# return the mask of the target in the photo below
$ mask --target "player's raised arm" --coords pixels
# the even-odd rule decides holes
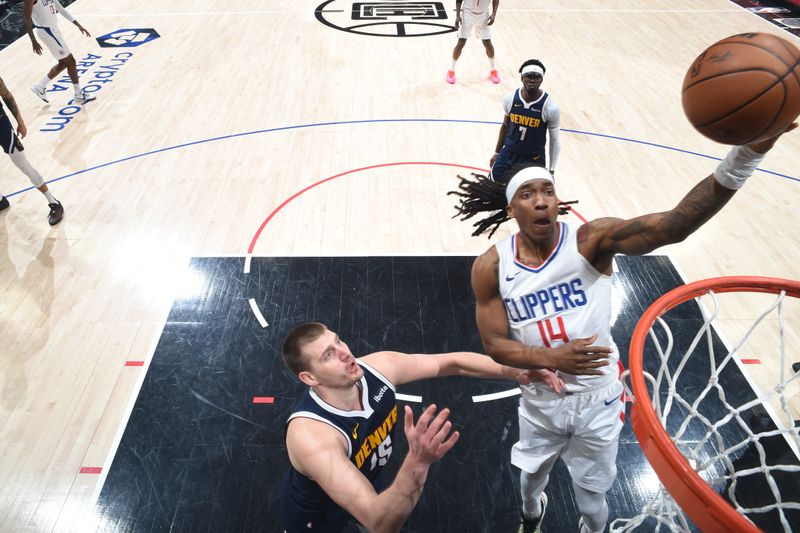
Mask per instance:
[[[764,141],[746,146],[734,146],[720,163],[714,173],[701,181],[671,210],[645,215],[630,219],[603,218],[589,222],[579,229],[579,241],[583,255],[591,260],[600,271],[608,270],[613,254],[643,255],[663,246],[683,241],[717,213],[725,205],[752,174],[778,139],[779,135]],[[796,129],[797,123],[792,123],[783,133]]]

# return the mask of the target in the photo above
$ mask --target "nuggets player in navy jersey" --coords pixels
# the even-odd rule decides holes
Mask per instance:
[[[490,177],[496,181],[505,183],[507,179],[506,174],[510,168],[517,164],[530,164],[547,168],[554,175],[560,151],[560,110],[552,96],[540,89],[546,69],[538,59],[532,59],[523,63],[520,68],[522,87],[503,98],[504,119],[500,129],[495,152],[490,161],[491,169]],[[549,167],[545,149],[546,141],[549,135]]]
[[[409,406],[399,415],[395,395],[396,386],[415,380],[448,375],[511,379],[523,384],[539,378],[551,379],[549,373],[523,371],[495,363],[489,356],[466,352],[427,355],[380,351],[356,359],[343,341],[323,324],[312,322],[295,327],[284,340],[283,356],[287,365],[309,389],[301,398],[287,421],[286,444],[291,466],[284,479],[283,492],[284,524],[287,532],[340,532],[353,517],[369,532],[398,532],[421,495],[430,465],[445,455],[459,439],[459,432],[453,432],[448,409],[437,410],[435,405],[428,406],[415,424]],[[400,415],[405,417],[405,430],[409,451],[393,482],[381,478],[381,472],[390,459],[396,439],[394,430]]]
[[[711,175],[701,181],[672,209],[627,220],[612,217],[593,220],[578,227],[557,221],[559,205],[551,173],[539,166],[512,170],[506,187],[485,177],[462,181],[456,194],[463,198],[459,211],[466,219],[484,210],[495,214],[476,222],[475,236],[490,229],[490,235],[501,223],[514,217],[520,231],[490,248],[473,264],[472,283],[477,302],[476,319],[486,351],[499,363],[521,368],[553,369],[564,385],[560,393],[538,382],[523,386],[519,409],[520,441],[512,447],[511,463],[520,468],[523,506],[520,532],[531,533],[538,531],[548,501],[543,491],[554,463],[560,456],[568,467],[581,517],[578,527],[581,533],[604,532],[609,514],[605,496],[616,477],[616,459],[623,404],[620,400],[622,386],[618,378],[618,351],[611,337],[611,277],[614,254],[643,255],[663,246],[683,241],[719,211],[752,174],[778,137],[758,143],[733,147]],[[561,351],[575,349],[590,354],[610,355],[608,359],[583,367],[587,372],[576,372],[558,363]]]
[[[44,196],[50,208],[48,219],[50,225],[58,224],[62,220],[64,211],[63,206],[51,193],[42,176],[29,162],[26,156],[20,139],[26,137],[27,129],[25,123],[14,98],[6,86],[2,79],[0,79],[0,97],[17,122],[16,132],[2,105],[0,105],[0,142],[3,150],[8,154],[14,165],[27,175],[31,182]],[[7,209],[10,205],[7,198],[0,196],[0,211]]]

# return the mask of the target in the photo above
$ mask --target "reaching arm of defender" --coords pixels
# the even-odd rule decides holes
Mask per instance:
[[[747,146],[734,146],[715,172],[700,182],[671,210],[642,216],[627,220],[611,218],[598,219],[583,225],[578,232],[579,246],[583,255],[592,262],[598,270],[608,272],[613,254],[644,255],[662,246],[683,241],[717,213],[733,196],[755,169],[765,153],[770,150],[780,136]],[[795,123],[786,128],[785,133],[798,127]]]
[[[526,370],[500,364],[487,355],[473,352],[455,352],[436,354],[410,354],[398,352],[385,351],[371,354],[360,359],[377,370],[391,382],[397,385],[425,379],[447,376],[460,376],[480,378],[513,380],[522,385],[526,385],[534,381],[542,381],[558,393],[564,386],[564,382],[550,370]]]
[[[499,258],[496,248],[492,247],[475,261],[472,272],[472,285],[476,300],[476,319],[483,344],[488,354],[497,362],[512,367],[530,369],[551,368],[573,374],[590,375],[601,375],[599,368],[607,365],[611,348],[591,345],[597,337],[573,340],[555,348],[533,347],[509,338],[509,327],[507,315],[499,291],[498,272]]]
[[[344,438],[333,428],[314,420],[300,418],[292,421],[287,430],[287,449],[293,466],[299,471],[315,480],[326,493],[340,506],[345,509],[371,532],[382,533],[398,532],[418,501],[425,483],[430,465],[440,459],[452,448],[459,438],[459,432],[449,433],[453,426],[447,419],[450,410],[444,409],[435,416],[436,406],[431,404],[423,413],[415,426],[410,406],[405,407],[405,433],[410,449],[392,484],[378,495],[369,481],[348,458]]]

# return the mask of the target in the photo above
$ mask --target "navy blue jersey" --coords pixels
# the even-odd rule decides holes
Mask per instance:
[[[504,148],[508,149],[519,154],[530,155],[544,155],[546,140],[547,123],[543,121],[542,114],[544,106],[549,96],[547,92],[542,93],[541,97],[532,103],[526,103],[520,96],[520,88],[514,94],[511,108],[508,113],[509,119],[509,124],[504,141]]]
[[[310,389],[304,393],[287,421],[287,426],[294,418],[309,418],[326,423],[340,431],[347,441],[349,458],[378,491],[383,488],[377,478],[388,462],[393,449],[394,426],[397,420],[397,408],[394,385],[377,371],[365,363],[358,361],[364,372],[361,382],[362,404],[365,408],[360,411],[343,411],[326,403]],[[341,529],[345,526],[350,517],[331,499],[315,481],[297,471],[291,465],[284,483],[284,509],[287,531],[292,531],[292,524],[302,524],[305,531],[339,531],[338,518],[336,528],[331,525],[331,516],[342,518]],[[315,524],[323,528],[315,528]]]
[[[17,135],[14,127],[2,107],[0,105],[0,145],[5,153],[10,154],[16,152],[20,152],[24,150],[23,146]]]

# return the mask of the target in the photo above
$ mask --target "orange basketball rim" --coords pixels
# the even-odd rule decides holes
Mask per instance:
[[[757,533],[761,531],[731,506],[700,477],[680,451],[676,448],[655,412],[645,381],[643,362],[643,350],[648,333],[658,318],[681,303],[708,293],[743,292],[756,292],[778,294],[785,291],[787,296],[800,298],[800,281],[763,277],[736,276],[712,278],[691,283],[672,290],[654,302],[641,317],[632,336],[630,351],[630,374],[634,397],[631,419],[634,431],[645,455],[667,490],[693,522],[705,533]]]

